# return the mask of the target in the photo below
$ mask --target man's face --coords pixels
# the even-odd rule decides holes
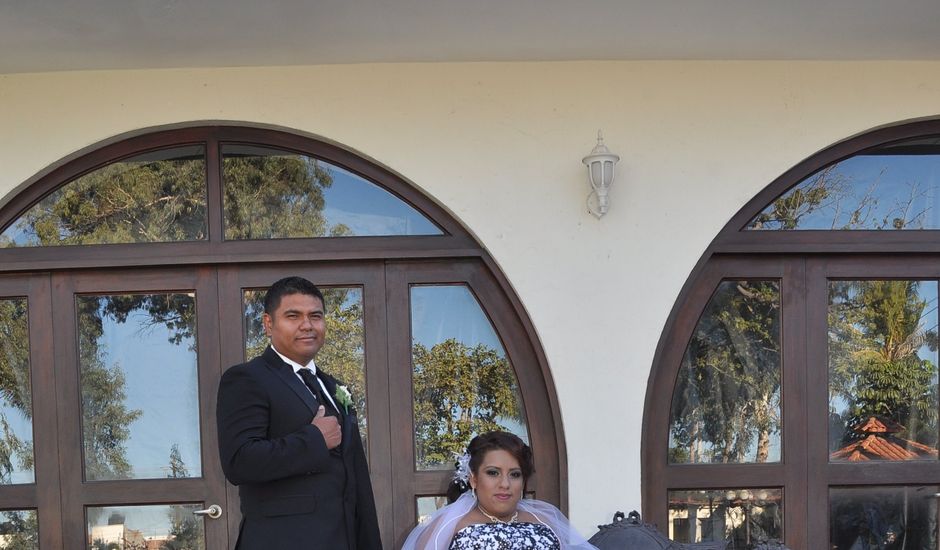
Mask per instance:
[[[263,313],[263,322],[266,333],[271,339],[271,343],[278,352],[301,365],[306,365],[317,353],[325,341],[326,327],[323,303],[318,297],[304,294],[289,294],[282,297],[279,305],[272,315]]]

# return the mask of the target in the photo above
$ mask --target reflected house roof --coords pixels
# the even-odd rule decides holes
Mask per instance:
[[[830,460],[857,462],[875,460],[888,460],[899,461],[903,460],[936,459],[938,455],[938,449],[902,438],[895,435],[905,429],[892,421],[871,416],[863,423],[853,428],[854,432],[864,435],[858,440],[853,442],[838,450],[831,453]]]

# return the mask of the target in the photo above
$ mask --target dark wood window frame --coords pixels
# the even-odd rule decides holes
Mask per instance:
[[[219,343],[242,335],[240,289],[267,284],[283,274],[310,273],[323,285],[361,283],[366,293],[366,338],[367,386],[370,402],[370,451],[383,537],[390,548],[399,544],[414,521],[414,496],[444,493],[449,476],[439,472],[415,472],[410,449],[392,441],[391,430],[412,430],[410,399],[410,344],[407,301],[409,285],[431,282],[469,285],[504,343],[519,380],[531,441],[538,463],[538,474],[529,489],[567,510],[567,456],[552,376],[534,329],[522,305],[492,258],[450,214],[394,173],[336,145],[281,130],[235,126],[200,126],[137,132],[89,148],[25,186],[0,207],[0,227],[5,228],[44,197],[68,181],[120,159],[171,146],[202,144],[206,146],[208,240],[191,242],[91,245],[0,249],[0,295],[29,297],[32,381],[34,400],[34,434],[57,434],[36,438],[36,484],[0,487],[2,509],[39,508],[40,538],[43,548],[73,547],[84,535],[83,506],[218,501],[228,510],[237,510],[237,494],[223,483],[217,463],[214,421],[214,389],[223,370],[241,359],[242,349],[228,349]],[[219,311],[218,318],[198,318],[199,373],[203,472],[201,479],[82,482],[80,426],[69,416],[79,409],[75,340],[61,335],[74,332],[74,311],[61,305],[71,303],[75,292],[159,291],[189,289],[197,291],[197,308]],[[262,145],[320,158],[377,184],[416,209],[440,228],[442,235],[224,241],[223,232],[220,144],[224,143]],[[209,544],[222,544],[237,531],[237,514],[231,513],[225,521],[206,525]]]
[[[665,528],[668,524],[667,492],[671,490],[717,488],[780,487],[784,488],[784,533],[787,546],[796,550],[821,547],[829,538],[828,511],[830,486],[940,484],[940,461],[866,464],[830,463],[826,427],[818,428],[819,418],[825,419],[828,403],[827,338],[827,281],[831,279],[940,279],[940,230],[903,231],[746,231],[745,226],[770,203],[813,172],[874,146],[922,136],[940,134],[940,120],[923,120],[880,128],[832,145],[793,167],[761,191],[729,221],[703,254],[685,283],[666,322],[654,356],[645,400],[641,454],[643,509],[644,518]],[[782,404],[783,432],[780,463],[759,464],[667,464],[671,398],[685,348],[712,293],[723,279],[773,279],[780,281],[782,312]]]

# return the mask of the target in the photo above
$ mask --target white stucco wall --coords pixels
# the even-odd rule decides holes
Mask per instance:
[[[940,62],[582,62],[566,63],[374,65],[0,75],[0,197],[61,159],[106,138],[140,128],[191,121],[226,120],[285,126],[334,140],[399,172],[456,215],[490,251],[518,292],[541,338],[557,386],[568,447],[571,516],[586,535],[608,521],[615,510],[640,509],[640,441],[646,384],[656,344],[667,316],[690,270],[716,233],[744,203],[787,168],[833,142],[886,123],[940,114]],[[608,146],[622,157],[609,215],[599,221],[588,215],[583,204],[589,189],[580,159],[591,150],[597,128],[603,128]]]

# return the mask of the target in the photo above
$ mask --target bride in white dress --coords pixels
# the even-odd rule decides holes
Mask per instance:
[[[527,481],[534,470],[531,449],[515,435],[498,431],[479,435],[470,442],[467,454],[459,460],[453,483],[449,489],[448,496],[452,503],[437,512],[428,520],[415,528],[404,543],[402,550],[597,550],[575,532],[560,510],[548,503],[532,499],[522,499]]]

